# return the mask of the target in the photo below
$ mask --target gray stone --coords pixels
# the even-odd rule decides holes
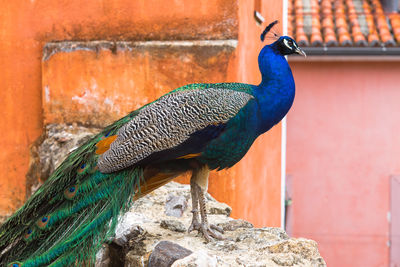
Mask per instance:
[[[294,266],[294,265],[302,263],[302,261],[300,257],[298,255],[294,254],[280,254],[272,256],[272,259],[277,265],[282,266]]]
[[[226,222],[218,224],[218,226],[222,228],[225,231],[235,231],[236,229],[243,228],[253,228],[254,226],[250,222],[240,219],[236,219],[238,220],[230,220]]]
[[[125,262],[123,266],[126,267],[147,267],[148,265],[148,259],[149,255],[145,255],[139,256],[141,255],[137,255],[133,252],[131,251],[127,253],[127,254],[125,257]],[[113,267],[116,265],[110,265],[106,267]]]
[[[148,267],[148,262],[150,254],[151,253],[147,253],[143,255],[138,255],[133,251],[129,251],[125,256],[125,261],[123,266],[128,267]],[[116,265],[112,265],[112,264],[108,266],[106,267],[113,267]]]
[[[167,241],[160,241],[156,246],[150,256],[148,263],[148,267],[170,267],[176,260],[184,258],[193,253],[189,250],[177,244]]]
[[[108,267],[110,266],[110,262],[109,251],[108,245],[104,244],[103,245],[101,249],[96,255],[96,260],[95,267]]]
[[[317,245],[315,241],[301,238],[297,239],[289,239],[278,242],[273,245],[268,247],[267,249],[270,253],[275,254],[281,254],[295,255],[301,259],[312,261],[316,261],[318,262],[320,258],[322,259],[319,254],[315,249]],[[317,265],[320,266],[325,266],[323,265]],[[274,259],[276,257],[274,254]]]
[[[215,267],[219,266],[217,258],[215,256],[213,257],[208,255],[207,252],[200,250],[201,251],[197,251],[186,257],[181,259],[174,262],[171,267]]]
[[[183,196],[179,196],[171,194],[170,194],[167,199],[166,201],[165,208],[165,214],[169,216],[180,217],[182,217],[184,211],[186,210],[187,206],[187,199]]]
[[[49,176],[65,159],[68,154],[88,140],[101,130],[97,128],[89,128],[76,125],[54,124],[46,125],[46,137],[39,148],[39,155],[42,174],[40,176],[42,180],[46,180]]]
[[[94,134],[98,133],[101,129],[90,127],[85,127],[74,124],[70,125],[62,124],[50,124],[46,126],[46,132],[32,145],[30,153],[31,153],[31,160],[27,176],[27,195],[33,194],[50,175],[65,159],[69,153],[91,138]]]
[[[182,222],[175,220],[162,220],[160,224],[161,227],[165,229],[168,229],[172,231],[179,232],[186,232],[186,229]]]
[[[215,201],[209,201],[207,204],[208,212],[209,214],[220,215],[230,216],[232,209],[231,207],[224,203],[222,203]]]
[[[128,226],[125,231],[119,232],[116,231],[116,234],[114,239],[113,242],[122,247],[125,246],[127,246],[132,239],[137,237],[139,236],[143,236],[146,234],[143,228],[138,225],[132,224],[134,225],[128,225],[130,224],[124,226],[126,227]],[[122,225],[124,224],[120,224],[119,227]]]

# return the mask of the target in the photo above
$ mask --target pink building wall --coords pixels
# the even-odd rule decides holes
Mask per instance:
[[[400,61],[308,61],[291,62],[297,89],[295,103],[288,117],[287,146],[287,172],[292,178],[291,234],[313,239],[318,242],[320,251],[329,266],[337,267],[356,266],[389,266],[389,228],[388,213],[390,208],[389,181],[391,175],[400,174]]]

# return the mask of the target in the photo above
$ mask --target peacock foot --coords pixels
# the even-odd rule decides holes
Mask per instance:
[[[202,233],[202,234],[208,243],[209,242],[213,240],[212,238],[219,240],[223,240],[225,239],[221,234],[225,233],[224,232],[222,228],[213,224],[204,223],[200,223],[196,217],[193,217],[192,223],[188,229],[188,233],[192,232],[194,230],[198,231],[198,233]]]

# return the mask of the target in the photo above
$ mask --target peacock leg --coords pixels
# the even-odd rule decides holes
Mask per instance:
[[[190,232],[196,230],[202,233],[204,237],[208,242],[212,240],[211,236],[216,239],[222,240],[223,238],[221,234],[219,234],[224,232],[220,227],[213,225],[209,225],[206,212],[206,205],[205,196],[204,192],[206,192],[208,187],[208,182],[209,170],[207,166],[203,166],[195,170],[194,169],[191,179],[191,187],[193,214],[192,224],[190,226],[188,230]],[[198,218],[198,212],[197,208],[200,206],[201,223],[199,223]],[[221,233],[217,233],[217,231]]]
[[[196,189],[197,184],[193,181],[195,181],[195,179],[191,179],[190,183],[191,187],[190,189],[191,189],[192,206],[192,210],[191,212],[193,213],[192,222],[188,230],[189,234],[192,230],[199,229],[200,226],[199,217],[198,215],[199,213],[198,207],[199,207],[197,190]]]

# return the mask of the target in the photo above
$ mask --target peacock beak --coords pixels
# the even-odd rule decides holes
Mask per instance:
[[[299,47],[298,46],[295,50],[295,54],[296,53],[305,57],[306,57],[306,53]]]

